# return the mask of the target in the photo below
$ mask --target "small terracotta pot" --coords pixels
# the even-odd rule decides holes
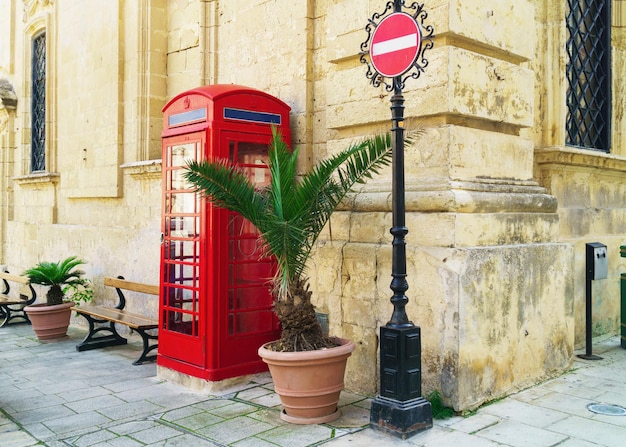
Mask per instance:
[[[66,302],[61,304],[49,306],[44,303],[27,306],[23,309],[27,313],[32,325],[33,329],[39,340],[49,340],[61,338],[66,336],[69,325],[71,315],[71,311],[75,304],[74,302]]]
[[[275,390],[279,396],[284,408],[280,418],[286,421],[297,424],[316,424],[329,422],[336,419],[341,415],[337,406],[341,391],[344,387],[344,377],[347,360],[355,346],[350,340],[337,338],[338,346],[333,348],[313,351],[291,352],[277,352],[266,349],[265,345],[258,349],[258,354],[268,366],[274,383]]]

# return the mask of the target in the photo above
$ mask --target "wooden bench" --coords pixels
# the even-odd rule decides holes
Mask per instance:
[[[36,293],[27,277],[10,274],[9,272],[0,272],[0,279],[2,280],[3,288],[2,293],[0,293],[0,328],[14,319],[21,319],[23,323],[31,323],[23,308],[34,303],[36,299]],[[11,290],[11,282],[18,286],[15,288],[18,289],[22,286],[28,286],[30,290],[30,297],[19,292],[19,289],[13,296],[9,295]]]
[[[110,307],[99,305],[81,305],[74,308],[77,314],[86,318],[89,325],[89,332],[83,341],[76,346],[77,351],[84,351],[103,347],[127,344],[127,339],[119,335],[114,324],[125,325],[139,334],[143,341],[143,350],[140,356],[133,364],[138,365],[156,359],[156,354],[147,355],[158,347],[158,343],[149,344],[151,340],[158,340],[158,334],[153,334],[147,332],[158,329],[158,319],[154,319],[141,315],[131,313],[125,310],[126,302],[123,290],[143,293],[153,295],[159,295],[159,286],[126,281],[121,275],[116,278],[108,277],[104,278],[104,285],[116,289],[119,300],[115,307]]]

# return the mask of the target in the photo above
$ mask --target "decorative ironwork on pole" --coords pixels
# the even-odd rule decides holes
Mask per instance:
[[[370,45],[374,31],[391,10],[395,12],[401,12],[401,8],[396,8],[395,1],[388,1],[386,8],[382,13],[374,13],[372,17],[368,22],[365,28],[368,36],[366,40],[360,45],[360,62],[367,65],[366,77],[374,87],[378,87],[382,84],[385,85],[386,91],[391,92],[396,88],[404,89],[407,79],[418,79],[421,73],[424,72],[428,65],[428,61],[424,56],[425,52],[434,47],[434,29],[432,25],[428,25],[424,22],[428,19],[428,14],[424,7],[423,3],[414,2],[407,6],[403,0],[400,6],[407,10],[406,14],[410,15],[418,25],[421,36],[421,44],[413,62],[401,76],[393,76],[391,82],[388,82],[386,77],[379,72],[371,62],[370,55]]]
[[[373,15],[365,28],[368,35],[366,41],[361,44],[360,61],[368,65],[366,76],[375,88],[383,84],[388,92],[393,92],[391,99],[393,145],[392,180],[393,225],[390,232],[393,236],[392,249],[392,279],[391,283],[393,311],[390,321],[380,330],[380,394],[372,403],[370,414],[370,426],[404,439],[432,427],[432,411],[430,403],[421,396],[421,331],[409,320],[405,307],[409,300],[404,293],[408,290],[406,267],[406,246],[405,237],[408,232],[405,222],[404,139],[404,99],[402,91],[408,79],[417,79],[429,63],[423,53],[433,47],[434,28],[424,23],[428,16],[423,4],[401,0],[388,1],[384,11]]]

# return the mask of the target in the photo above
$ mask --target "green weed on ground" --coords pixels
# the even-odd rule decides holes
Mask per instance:
[[[443,404],[443,399],[440,393],[436,389],[426,396],[426,399],[431,403],[432,413],[433,419],[447,419],[455,415],[454,409],[447,407]]]

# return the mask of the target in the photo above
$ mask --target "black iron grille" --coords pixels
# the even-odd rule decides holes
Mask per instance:
[[[46,115],[46,36],[43,32],[33,39],[32,54],[32,76],[31,121],[31,172],[41,171],[45,171]]]
[[[610,0],[568,0],[567,29],[568,33],[567,48],[567,79],[568,83],[567,100],[568,109],[566,127],[567,132],[566,144],[579,147],[609,152],[610,148],[611,81],[610,60]]]

